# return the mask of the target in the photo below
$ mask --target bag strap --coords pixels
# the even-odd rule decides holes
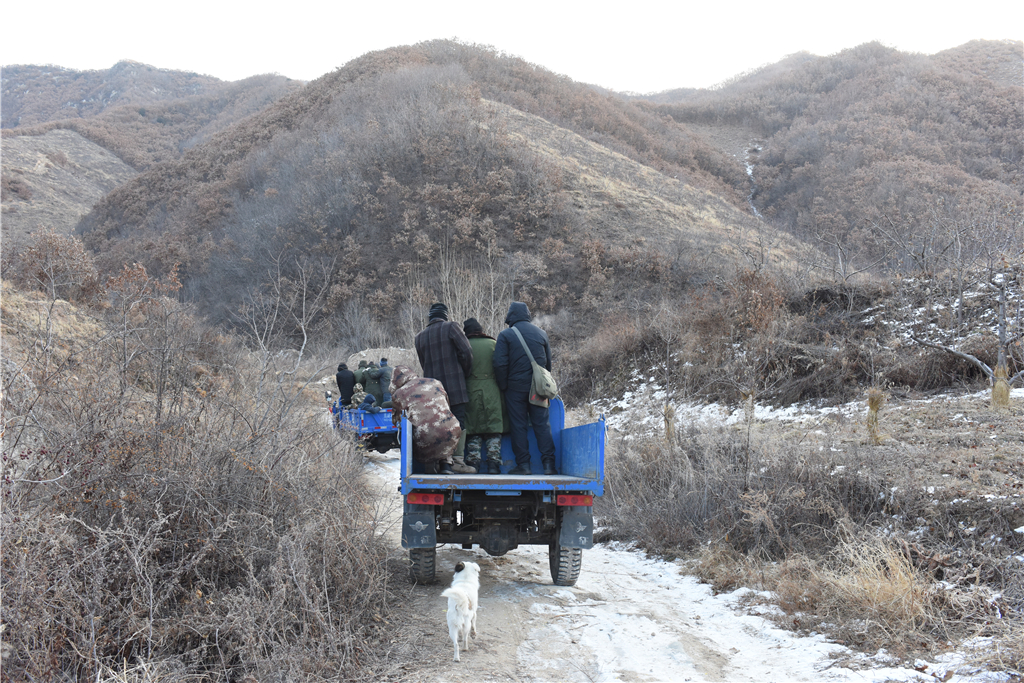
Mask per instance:
[[[525,352],[531,363],[534,368],[538,367],[539,365],[534,358],[527,345],[523,336],[519,330],[512,325],[512,329],[518,337],[523,347]]]

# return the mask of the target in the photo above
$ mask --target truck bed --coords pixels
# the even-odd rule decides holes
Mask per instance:
[[[591,492],[595,495],[603,495],[603,487],[601,482],[586,478],[567,475],[489,475],[456,474],[452,475],[429,474],[413,474],[404,479],[408,486],[407,491],[403,486],[403,492],[426,489],[446,489],[454,487],[460,490],[528,490],[583,491]]]
[[[509,435],[502,436],[503,474],[413,474],[411,451],[405,444],[411,444],[411,425],[403,418],[401,428],[402,455],[401,470],[401,491],[402,495],[419,490],[476,490],[491,491],[493,495],[514,495],[515,491],[529,490],[586,492],[596,496],[604,495],[604,434],[605,426],[603,418],[593,423],[564,429],[564,406],[559,398],[551,402],[549,414],[556,451],[556,468],[560,474],[547,476],[543,475],[543,467],[532,430],[529,435],[532,475],[511,475],[503,473],[515,466]]]

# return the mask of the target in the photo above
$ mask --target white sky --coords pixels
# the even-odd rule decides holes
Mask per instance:
[[[47,3],[7,2],[0,14],[4,27],[0,50],[0,64],[53,64],[79,70],[106,69],[126,58],[161,68],[199,72],[230,81],[265,72],[309,81],[367,52],[444,37],[488,45],[574,79],[617,90],[647,93],[682,87],[706,87],[799,51],[827,55],[874,40],[904,51],[931,54],[976,39],[1024,39],[1024,3],[1019,0],[978,0],[948,4],[915,0],[863,0],[848,5],[805,0],[698,2],[636,0],[611,4],[589,1],[527,0],[499,3],[462,1],[308,2],[249,3],[189,0],[156,3],[124,0],[55,0]]]

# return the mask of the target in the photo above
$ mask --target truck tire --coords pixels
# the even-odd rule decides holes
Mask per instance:
[[[431,584],[435,582],[436,557],[436,548],[432,547],[430,548],[411,548],[409,552],[411,564],[411,577],[414,583],[423,584]]]
[[[551,574],[554,585],[561,586],[574,586],[579,576],[582,563],[582,549],[561,546],[555,541],[549,545],[549,561]]]

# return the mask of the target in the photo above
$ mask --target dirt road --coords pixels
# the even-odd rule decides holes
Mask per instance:
[[[841,681],[931,680],[931,676],[907,669],[886,668],[881,662],[861,661],[866,670],[856,671],[837,665],[857,660],[849,651],[818,636],[798,637],[737,604],[753,593],[746,589],[727,595],[713,595],[709,587],[682,573],[676,564],[646,558],[634,551],[603,546],[584,552],[583,571],[574,588],[552,586],[546,547],[523,546],[501,557],[491,557],[479,549],[464,550],[454,545],[438,548],[438,584],[409,586],[408,601],[399,620],[413,632],[414,654],[404,666],[400,680],[468,683],[478,681],[582,682],[601,681]],[[445,615],[447,600],[440,595],[450,581],[454,565],[461,560],[473,560],[482,566],[478,633],[459,663],[453,662]],[[396,461],[376,457],[367,470],[384,498],[398,502]],[[401,556],[398,520],[387,531]],[[400,518],[397,505],[390,512]]]

